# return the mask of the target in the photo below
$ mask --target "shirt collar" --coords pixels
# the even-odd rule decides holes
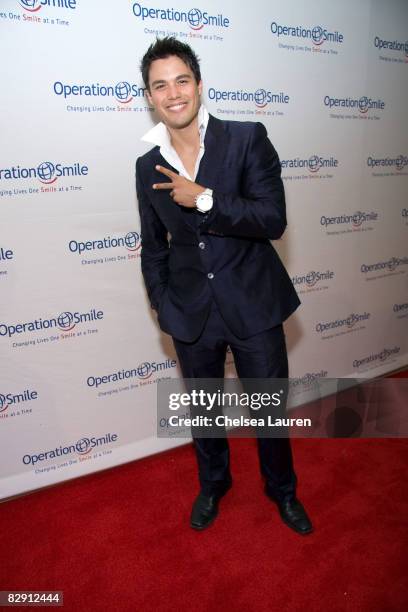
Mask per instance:
[[[160,122],[148,131],[141,139],[142,141],[150,143],[160,147],[168,148],[172,148],[169,132],[163,122]],[[203,145],[206,131],[209,119],[209,113],[203,104],[201,104],[197,117],[200,137],[200,145]]]

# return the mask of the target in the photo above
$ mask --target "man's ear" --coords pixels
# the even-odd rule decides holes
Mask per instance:
[[[198,89],[200,97],[202,94],[202,90],[203,86],[202,81],[201,79],[198,84]]]

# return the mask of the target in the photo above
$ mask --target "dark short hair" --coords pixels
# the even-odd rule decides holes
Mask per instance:
[[[177,56],[191,69],[197,83],[201,82],[201,75],[199,63],[199,59],[191,47],[187,44],[180,41],[174,37],[165,37],[161,39],[157,38],[155,42],[151,44],[141,61],[140,68],[145,86],[149,91],[149,72],[152,62],[159,59],[164,59],[170,56]]]

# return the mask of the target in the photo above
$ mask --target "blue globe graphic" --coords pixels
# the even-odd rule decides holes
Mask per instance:
[[[306,282],[308,286],[313,286],[317,281],[317,276],[315,271],[312,271],[308,273],[306,277]]]
[[[319,170],[320,166],[320,160],[318,156],[316,155],[309,157],[308,164],[309,170],[312,172],[316,172]]]
[[[20,0],[20,2],[24,7],[31,8],[35,8],[40,2],[40,0]]]
[[[137,373],[140,378],[145,379],[143,378],[148,378],[151,374],[151,367],[150,363],[146,362],[142,364],[137,368]]]
[[[200,10],[196,8],[189,10],[187,17],[188,17],[189,24],[194,28],[198,28],[201,24],[202,20],[202,14]]]
[[[72,325],[73,321],[73,317],[72,313],[68,312],[62,312],[57,319],[58,325],[61,329],[69,329]]]
[[[127,101],[129,98],[131,90],[131,88],[130,83],[122,81],[124,82],[119,82],[115,87],[115,94],[117,99],[121,101]]]
[[[266,102],[267,96],[267,92],[263,89],[259,89],[254,93],[255,102],[257,106],[264,106]]]
[[[322,42],[323,30],[320,26],[317,26],[313,28],[312,33],[312,37],[313,41],[317,44],[319,44]]]
[[[55,171],[55,165],[50,162],[43,162],[38,166],[37,170],[37,174],[41,181],[50,181],[54,177]]]
[[[8,404],[7,403],[6,397],[4,395],[0,394],[0,412],[6,409]]]
[[[359,226],[362,224],[363,220],[363,215],[360,210],[353,214],[353,225],[355,226]]]
[[[129,232],[125,237],[125,243],[128,249],[135,250],[140,240],[140,235],[136,232]]]
[[[75,447],[78,453],[82,454],[86,454],[90,449],[90,442],[89,438],[82,438],[76,442]]]
[[[368,98],[365,96],[364,96],[359,99],[359,110],[362,112],[366,112],[368,108]]]
[[[394,256],[388,263],[388,266],[387,266],[390,271],[394,271],[398,265],[397,260]]]

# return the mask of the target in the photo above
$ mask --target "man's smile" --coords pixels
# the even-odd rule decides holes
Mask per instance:
[[[187,104],[187,102],[180,102],[167,106],[167,110],[171,111],[172,112],[178,112],[184,109]]]

